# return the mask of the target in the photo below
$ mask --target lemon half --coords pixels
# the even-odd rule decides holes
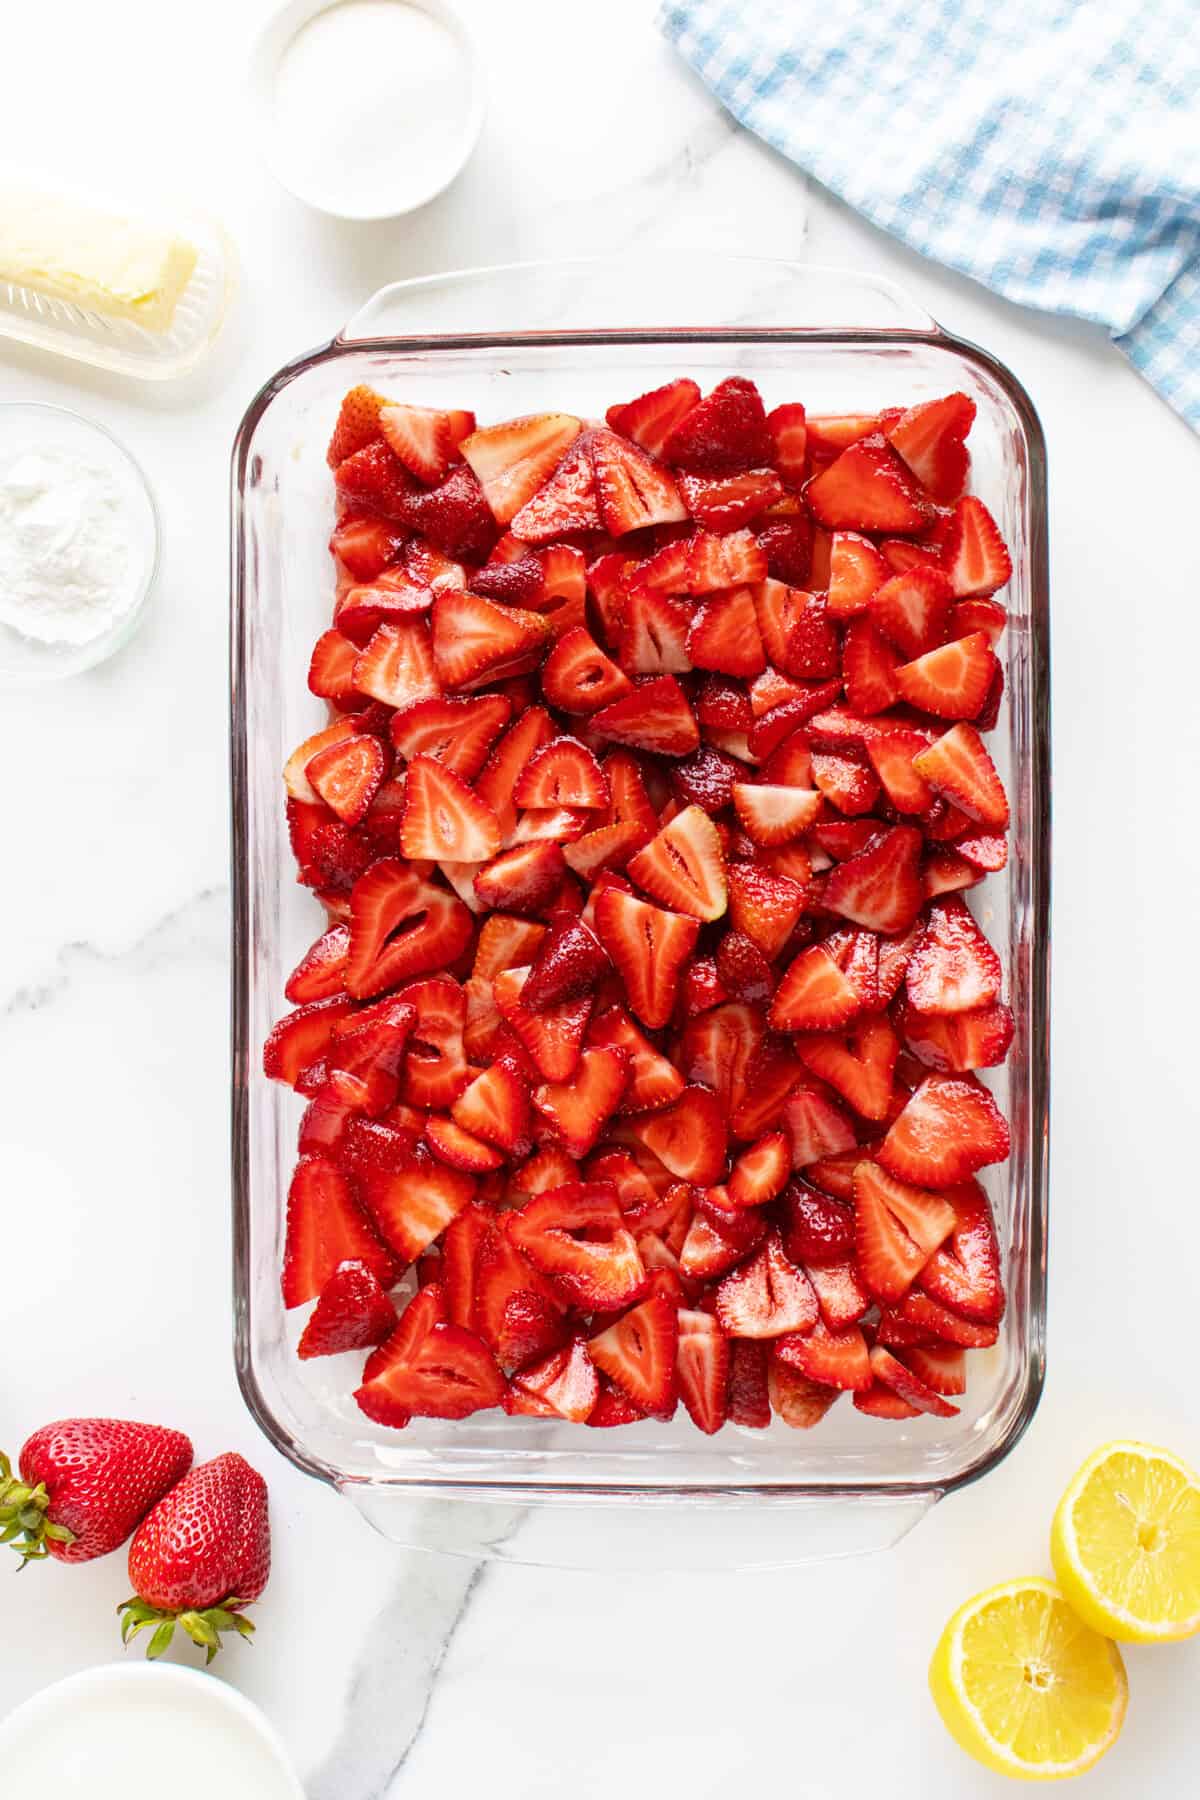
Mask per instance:
[[[1080,1620],[1053,1583],[1037,1578],[1026,1578],[993,1587],[965,1603],[949,1621],[935,1650],[929,1672],[931,1692],[945,1724],[959,1745],[979,1762],[999,1773],[1029,1780],[1061,1779],[1083,1773],[1100,1759],[1119,1736],[1127,1705],[1127,1680],[1119,1649]]]
[[[1101,1448],[1082,1465],[1061,1499],[1052,1525],[1051,1554],[1059,1584],[1079,1615],[1095,1629],[1111,1637],[1144,1644],[1182,1639],[1200,1631],[1200,1475],[1168,1451],[1133,1441],[1116,1441]]]

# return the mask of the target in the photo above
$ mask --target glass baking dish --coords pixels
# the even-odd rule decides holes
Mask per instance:
[[[733,1567],[786,1564],[895,1542],[938,1498],[985,1473],[1011,1450],[1035,1411],[1044,1377],[1048,1122],[1049,694],[1045,455],[1039,420],[1019,383],[987,353],[951,337],[885,283],[802,266],[696,255],[480,270],[384,288],[333,342],[281,368],[249,406],[235,441],[232,490],[233,1152],[236,1359],[244,1398],[269,1439],[294,1463],[346,1493],[381,1529],[400,1541],[567,1566]],[[323,924],[319,903],[294,881],[279,774],[288,751],[322,721],[305,681],[311,643],[329,621],[334,579],[326,548],[335,502],[323,454],[342,393],[358,381],[378,385],[419,405],[473,407],[482,421],[565,406],[586,415],[686,372],[707,387],[734,371],[756,380],[769,406],[799,398],[813,411],[871,411],[961,388],[976,401],[972,483],[995,515],[1014,556],[1005,639],[1006,701],[991,745],[1013,803],[1011,862],[971,897],[1001,955],[1018,1025],[1010,1063],[990,1080],[1014,1128],[1011,1160],[986,1174],[1002,1243],[1009,1303],[997,1346],[969,1357],[970,1383],[958,1418],[886,1425],[841,1404],[813,1431],[724,1429],[707,1439],[685,1417],[605,1432],[488,1412],[459,1423],[416,1421],[402,1434],[374,1426],[356,1409],[340,1359],[296,1360],[300,1317],[284,1315],[278,1281],[285,1200],[302,1100],[261,1075],[260,1053],[290,969]]]

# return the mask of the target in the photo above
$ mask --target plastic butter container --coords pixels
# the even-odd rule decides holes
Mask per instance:
[[[235,284],[235,259],[230,242],[218,223],[203,213],[164,201],[135,202],[117,195],[80,190],[14,170],[0,169],[0,338],[10,338],[133,378],[167,380],[189,372],[205,355],[225,319]],[[166,303],[154,306],[151,296],[140,318],[135,307],[125,307],[126,317],[105,305],[100,289],[115,268],[135,278],[139,251],[157,239],[171,244],[176,282]]]

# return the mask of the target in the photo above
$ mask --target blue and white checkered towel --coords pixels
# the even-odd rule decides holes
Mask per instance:
[[[879,225],[915,249],[1020,303],[1101,323],[1139,370],[1194,429],[1200,431],[1200,0],[866,0],[675,0],[660,9],[660,27],[737,119]]]

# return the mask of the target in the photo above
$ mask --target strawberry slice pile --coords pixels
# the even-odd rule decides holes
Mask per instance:
[[[338,499],[334,618],[314,647],[308,684],[330,713],[286,763],[287,817],[300,879],[323,901],[329,923],[287,980],[291,1010],[269,1034],[263,1066],[306,1098],[289,1198],[282,1282],[288,1308],[313,1304],[299,1355],[368,1352],[354,1395],[365,1415],[388,1427],[488,1409],[607,1427],[669,1417],[681,1402],[699,1430],[815,1425],[844,1393],[864,1415],[890,1420],[955,1413],[969,1349],[995,1343],[1005,1301],[994,1221],[977,1173],[1008,1156],[1009,1130],[980,1072],[1003,1062],[1014,1031],[999,960],[962,896],[1006,863],[1009,804],[984,738],[1000,708],[1008,553],[990,513],[967,489],[973,403],[961,393],[871,416],[811,417],[795,402],[767,411],[753,382],[732,376],[705,395],[687,378],[611,408],[603,424],[553,412],[478,427],[474,415],[395,404],[363,387],[346,396],[329,450]]]

